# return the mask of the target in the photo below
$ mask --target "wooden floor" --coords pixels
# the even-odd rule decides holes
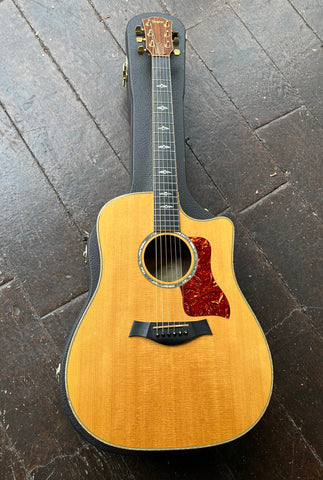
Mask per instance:
[[[323,477],[322,373],[323,331],[321,318],[322,241],[323,65],[323,5],[321,0],[245,0],[209,1],[161,0],[141,1],[99,0],[0,0],[0,161],[1,183],[0,210],[1,381],[0,388],[0,480],[67,480],[95,479],[132,480],[205,479],[317,480]],[[124,33],[128,19],[146,10],[175,14],[187,27],[186,85],[185,112],[188,182],[195,199],[215,214],[224,212],[233,219],[236,227],[235,267],[239,284],[259,319],[271,347],[276,375],[272,400],[266,414],[253,430],[238,440],[219,447],[186,453],[154,455],[120,455],[104,453],[85,443],[72,428],[61,409],[55,373],[67,336],[87,295],[88,274],[82,258],[84,230],[90,230],[102,205],[109,199],[129,191],[131,166],[127,92],[121,85],[122,67],[125,57]]]

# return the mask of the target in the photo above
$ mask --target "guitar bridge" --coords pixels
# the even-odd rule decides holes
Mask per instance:
[[[161,344],[172,346],[180,345],[203,335],[213,335],[206,319],[190,322],[146,322],[134,321],[128,337],[140,336],[154,341]]]

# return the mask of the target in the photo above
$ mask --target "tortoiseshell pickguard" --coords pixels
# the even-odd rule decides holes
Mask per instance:
[[[198,265],[195,274],[187,283],[180,287],[183,298],[183,304],[185,313],[191,316],[200,316],[215,315],[227,318],[230,316],[230,307],[227,299],[224,293],[214,279],[211,269],[211,245],[205,238],[199,237],[190,237],[197,251],[198,257]]]

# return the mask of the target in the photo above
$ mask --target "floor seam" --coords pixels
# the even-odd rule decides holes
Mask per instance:
[[[241,214],[243,214],[248,211],[251,210],[268,199],[271,195],[275,195],[275,194],[288,186],[290,186],[290,182],[289,181],[285,181],[279,185],[274,187],[271,191],[267,193],[263,196],[251,204],[236,213]]]
[[[82,234],[82,230],[77,223],[71,214],[68,209],[54,185],[49,178],[45,170],[40,163],[38,159],[31,148],[27,142],[11,116],[7,110],[4,104],[0,100],[0,105],[4,112],[8,118],[12,126],[15,130],[17,134],[30,154],[32,158],[44,177],[50,187],[53,191],[59,203],[63,208],[65,214],[69,220],[76,228],[80,234]]]
[[[291,422],[294,427],[299,433],[299,434],[306,445],[322,467],[323,467],[323,462],[321,458],[318,454],[315,449],[308,441],[305,437],[300,428],[299,428],[294,420],[283,403],[282,403],[277,394],[275,394],[276,399],[282,409],[290,422]]]
[[[98,122],[87,106],[85,102],[75,88],[56,60],[54,56],[34,28],[30,22],[24,14],[16,0],[11,0],[17,9],[21,16],[25,21],[38,41],[42,49],[51,60],[55,66],[57,70],[63,78],[65,82],[73,93],[78,101],[79,101],[89,117],[90,117],[92,121],[115,155],[118,160],[128,174],[130,174],[129,169],[120,157],[103,131]],[[111,33],[108,28],[109,33]],[[120,45],[117,43],[118,47]],[[122,48],[123,54],[124,52]],[[107,28],[107,26],[104,27]]]
[[[250,29],[231,4],[231,3],[227,2],[227,4],[232,11],[239,20],[244,27],[248,32],[252,38],[257,44],[267,57],[277,70],[282,76],[290,87],[294,90],[295,94],[300,97],[300,94],[297,87],[291,83],[291,81],[287,78],[278,65],[264,47]]]
[[[290,0],[286,0],[295,11],[297,14],[302,20],[306,25],[312,32],[322,45],[323,41],[313,28],[309,24],[300,12],[293,4]]]
[[[81,293],[71,298],[71,299],[52,310],[41,316],[41,320],[47,320],[47,317],[57,313],[60,313],[61,310],[76,302],[83,297],[84,297],[85,300],[88,293],[88,291],[85,291]]]
[[[256,133],[263,128],[268,126],[275,122],[279,121],[290,115],[291,115],[299,110],[307,109],[307,107],[303,102],[302,104],[280,115],[273,119],[272,119],[265,123],[255,128],[254,130]]]

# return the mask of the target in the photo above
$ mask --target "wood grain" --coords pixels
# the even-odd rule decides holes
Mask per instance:
[[[209,221],[197,221],[181,214],[182,232],[189,236],[201,235],[210,241],[212,248],[211,266],[214,277],[226,293],[231,309],[230,318],[210,317],[209,322],[213,335],[199,338],[177,347],[167,347],[143,338],[128,338],[133,320],[145,321],[168,320],[193,320],[183,312],[180,289],[157,289],[141,273],[137,262],[139,245],[151,233],[153,222],[153,199],[151,193],[122,196],[107,204],[99,215],[97,227],[101,253],[101,276],[98,288],[76,331],[70,347],[66,369],[66,388],[71,406],[79,423],[95,437],[106,443],[131,449],[182,449],[223,443],[241,435],[252,427],[262,414],[270,397],[272,384],[272,371],[270,354],[261,329],[237,286],[232,267],[232,250],[233,228],[231,221],[225,218],[219,218]]]

